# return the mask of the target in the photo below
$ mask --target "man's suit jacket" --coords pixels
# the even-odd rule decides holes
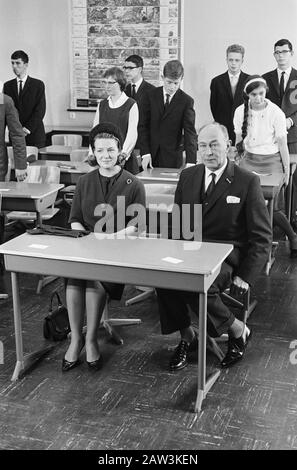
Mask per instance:
[[[189,204],[192,209],[190,220],[192,232],[194,228],[193,204],[202,204],[202,241],[213,241],[233,244],[235,248],[227,260],[235,269],[234,273],[248,283],[252,284],[267,260],[271,239],[271,227],[268,214],[258,176],[241,168],[229,161],[227,166],[217,183],[214,190],[208,200],[203,201],[205,168],[203,163],[182,171],[175,194],[175,201],[178,205]]]
[[[267,94],[267,98],[277,105],[282,109],[286,116],[286,118],[290,117],[293,120],[294,124],[288,131],[287,138],[288,143],[297,142],[297,69],[292,68],[290,76],[288,81],[286,87],[283,98],[282,103],[280,101],[279,86],[279,82],[278,78],[277,69],[269,72],[263,75],[263,77],[266,81],[269,88]]]
[[[19,118],[22,126],[27,128],[31,133],[25,137],[27,145],[31,145],[41,147],[45,145],[45,131],[43,121],[46,109],[45,90],[44,83],[40,80],[28,76],[23,88],[21,101],[19,101],[17,83],[17,79],[10,80],[4,84],[3,92],[12,98],[19,113]]]
[[[143,117],[139,127],[139,139],[141,155],[151,154],[153,166],[179,168],[183,162],[182,154],[184,149],[186,153],[186,161],[192,163],[196,163],[197,147],[197,136],[195,128],[195,121],[194,100],[182,90],[178,89],[171,100],[169,105],[165,111],[164,106],[163,87],[157,87],[146,95],[143,110]]]
[[[226,126],[233,145],[235,144],[235,137],[233,121],[234,112],[237,107],[243,103],[243,89],[245,83],[250,76],[243,72],[240,73],[234,97],[233,98],[228,72],[226,72],[212,79],[210,87],[211,92],[210,99],[210,106],[215,121]]]
[[[14,153],[14,161],[16,169],[24,169],[27,167],[26,156],[26,145],[23,130],[18,118],[18,114],[11,98],[0,92],[0,181],[4,181],[5,176],[8,168],[8,160],[5,139],[5,129],[7,124],[9,131]]]
[[[139,118],[138,129],[141,121],[143,118],[143,106],[146,94],[156,88],[155,87],[155,86],[148,82],[144,80],[143,80],[140,85],[134,98],[136,101],[138,106],[139,112]],[[132,84],[130,83],[126,86],[125,92],[128,97],[132,97]],[[140,148],[139,139],[138,139],[136,143],[135,148],[138,149]],[[138,135],[139,134],[139,130],[138,131]]]

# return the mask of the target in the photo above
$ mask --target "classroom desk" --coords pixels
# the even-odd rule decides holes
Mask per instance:
[[[18,272],[69,277],[84,279],[99,279],[112,282],[122,282],[146,286],[155,286],[172,289],[183,289],[199,293],[199,340],[198,363],[198,387],[195,408],[196,412],[200,411],[203,399],[220,374],[221,369],[217,369],[206,381],[206,333],[207,311],[207,291],[219,273],[221,265],[234,247],[228,244],[185,242],[178,240],[152,239],[147,238],[119,239],[97,239],[93,233],[85,237],[76,239],[53,236],[23,234],[1,245],[0,252],[4,254],[4,258],[6,269],[11,272],[17,360],[12,380],[16,380],[30,365],[31,357],[24,357],[23,350],[21,316],[21,305],[19,293]]]
[[[94,170],[96,167],[90,165],[86,162],[67,162],[63,160],[38,160],[31,163],[31,165],[36,166],[58,166],[60,169],[60,182],[65,185],[76,184],[80,176]]]
[[[12,181],[8,182],[0,182],[0,193],[2,196],[2,211],[17,211],[36,212],[36,220],[37,224],[41,224],[42,220],[41,213],[55,202],[58,191],[65,186],[61,184],[31,183],[17,182]]]
[[[76,148],[71,146],[55,145],[51,145],[46,147],[40,148],[38,150],[38,159],[41,160],[53,160],[70,161],[70,152]],[[80,147],[80,149],[86,150],[86,148],[84,147]]]
[[[174,168],[155,168],[151,169],[147,169],[137,174],[137,176],[144,184],[151,183],[157,183],[161,184],[164,183],[168,184],[172,183],[175,184],[179,181],[179,176],[183,168],[176,169]]]
[[[79,126],[69,125],[61,126],[47,125],[45,126],[46,138],[46,145],[51,145],[51,139],[52,135],[59,134],[77,134],[82,136],[82,142],[83,146],[88,147],[89,143],[89,135],[91,128],[90,126]]]

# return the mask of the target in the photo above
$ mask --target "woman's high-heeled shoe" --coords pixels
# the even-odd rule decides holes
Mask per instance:
[[[62,360],[62,371],[65,372],[66,372],[72,369],[78,365],[79,365],[80,362],[79,359],[80,354],[83,349],[85,345],[85,339],[86,338],[82,337],[82,345],[78,354],[78,358],[74,361],[69,361],[65,359],[65,356]]]
[[[95,371],[97,371],[101,369],[103,363],[103,359],[101,353],[99,357],[97,360],[90,362],[86,361],[89,369]]]

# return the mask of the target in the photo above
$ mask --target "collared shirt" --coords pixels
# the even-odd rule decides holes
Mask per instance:
[[[280,83],[281,78],[282,74],[282,72],[286,72],[284,74],[284,90],[285,90],[291,73],[292,67],[289,67],[289,68],[285,70],[279,70],[281,69],[277,68],[278,79],[278,83]]]
[[[137,93],[140,86],[143,80],[142,76],[138,81],[134,83],[132,81],[131,84],[131,88],[132,90],[132,86],[135,85],[135,93]]]
[[[21,79],[18,76],[17,79],[17,84],[18,92],[19,94],[20,82],[21,80],[22,82],[22,89],[24,89],[25,83],[28,77],[28,75],[27,75]]]
[[[212,178],[211,174],[213,173],[217,174],[216,175],[215,183],[217,183],[222,175],[228,163],[228,162],[227,158],[225,163],[222,167],[215,171],[208,169],[205,165],[205,192],[212,180]]]
[[[228,72],[230,82],[231,86],[231,88],[234,87],[234,89],[237,85],[239,78],[241,72],[239,71],[238,73],[234,75],[230,74],[230,72]]]
[[[168,93],[166,92],[164,86],[163,89],[163,101],[165,106],[166,100],[166,96]],[[169,95],[169,103],[170,103],[172,99],[176,92],[171,95]]]

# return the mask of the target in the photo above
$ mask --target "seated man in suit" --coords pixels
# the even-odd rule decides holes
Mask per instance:
[[[210,87],[211,92],[210,99],[210,106],[215,121],[223,125],[227,128],[229,136],[232,142],[232,145],[235,145],[235,137],[233,125],[233,117],[235,109],[241,104],[243,103],[243,91],[244,85],[249,75],[241,71],[245,51],[242,45],[233,44],[228,47],[226,53],[226,58],[228,69],[225,73],[221,74],[212,79]]]
[[[139,126],[139,135],[138,139],[140,146],[143,167],[145,170],[148,166],[178,168],[182,166],[183,160],[183,150],[185,150],[186,156],[186,161],[190,163],[196,163],[197,149],[197,136],[195,128],[195,119],[194,102],[192,98],[179,88],[183,79],[184,71],[182,64],[177,60],[171,60],[165,64],[163,71],[163,86],[155,88],[147,94],[143,108],[143,119],[141,119]]]
[[[182,171],[175,194],[175,203],[181,208],[183,204],[193,209],[195,204],[202,204],[202,240],[210,242],[232,243],[234,247],[233,251],[222,265],[220,273],[208,291],[208,334],[214,338],[228,332],[229,337],[227,353],[221,363],[222,367],[229,367],[242,358],[251,335],[251,330],[241,321],[235,318],[231,311],[221,300],[220,293],[230,286],[235,294],[242,294],[252,285],[267,259],[271,242],[271,228],[268,214],[258,176],[242,169],[226,158],[230,144],[226,127],[214,122],[201,129],[198,138],[198,147],[203,163],[189,168]],[[181,340],[170,361],[170,368],[173,372],[187,366],[189,352],[197,348],[197,339],[191,324],[191,319],[188,309],[188,305],[197,313],[198,294],[181,291],[157,289],[162,333],[166,335],[180,330]],[[193,234],[193,221],[190,217],[189,223]]]
[[[45,90],[44,83],[40,80],[28,76],[27,71],[29,59],[28,55],[24,51],[20,50],[14,52],[11,56],[12,69],[17,78],[4,83],[3,92],[12,98],[19,113],[19,118],[22,125],[26,140],[26,145],[40,148],[45,146],[45,131],[43,121],[46,109]]]

